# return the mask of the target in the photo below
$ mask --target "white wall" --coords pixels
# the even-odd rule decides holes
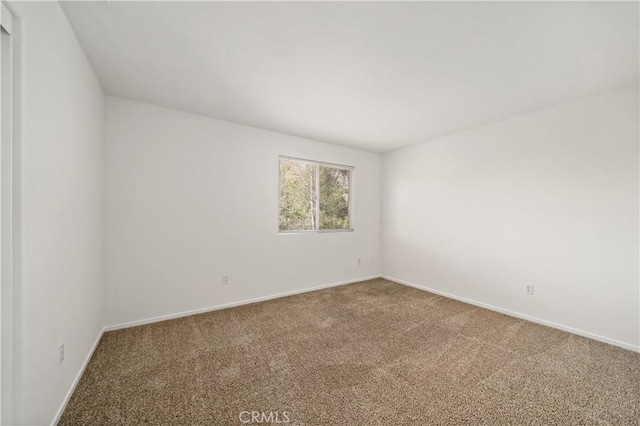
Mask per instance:
[[[58,2],[13,2],[9,4],[22,21],[24,47],[22,108],[23,126],[21,172],[21,217],[20,258],[21,290],[19,307],[19,354],[17,423],[34,425],[51,423],[103,326],[104,263],[103,213],[104,209],[104,126],[105,96]],[[65,341],[66,355],[64,363],[60,364],[58,358],[58,344]]]
[[[386,154],[383,158],[383,272],[387,276],[559,324],[637,347],[639,338],[638,224],[639,182],[638,152],[639,128],[638,85],[602,93],[538,112]],[[524,283],[535,285],[535,296],[524,295]]]
[[[322,285],[367,277],[380,274],[380,155],[318,142],[117,98],[107,97],[107,325],[141,320]],[[278,158],[279,154],[355,166],[355,232],[278,235]],[[229,276],[230,284],[224,287],[220,281],[223,275]],[[364,260],[363,265],[357,266],[357,256]]]

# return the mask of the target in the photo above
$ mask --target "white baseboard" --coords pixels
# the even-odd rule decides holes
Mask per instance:
[[[636,352],[640,352],[640,346],[627,343],[592,333],[539,318],[491,305],[431,288],[421,285],[387,276],[382,275],[382,278],[398,283],[449,298],[484,308],[513,317],[526,320],[543,325],[606,343]]]
[[[378,278],[382,275],[375,275],[373,276],[363,277],[351,280],[343,281],[281,293],[233,302],[212,306],[176,313],[159,316],[151,318],[122,323],[106,326],[103,331],[110,331],[138,326],[178,318],[224,309],[279,298],[305,293],[332,287],[349,284]]]
[[[640,346],[634,345],[567,326],[516,312],[438,290],[403,280],[384,275],[376,275],[312,287],[250,299],[202,308],[140,320],[103,327],[66,395],[51,424],[56,425],[59,421],[70,399],[102,337],[105,332],[183,317],[203,313],[279,298],[295,295],[337,286],[355,283],[378,278],[383,278],[393,282],[411,287],[484,308],[510,316],[526,320],[592,339],[637,352],[640,352]]]
[[[78,384],[96,349],[105,331],[104,327],[103,327],[96,339],[90,351],[86,357],[71,386],[67,393],[54,418],[51,424],[55,426],[59,421],[66,407]]]

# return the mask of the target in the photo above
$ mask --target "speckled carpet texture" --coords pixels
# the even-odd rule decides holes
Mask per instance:
[[[103,337],[60,421],[60,425],[232,425],[255,424],[327,425],[455,425],[466,424],[573,425],[637,425],[640,414],[640,354],[380,279],[106,333]]]

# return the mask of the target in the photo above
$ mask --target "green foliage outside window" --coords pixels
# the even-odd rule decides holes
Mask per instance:
[[[285,159],[280,159],[279,166],[279,204],[280,216],[279,229],[283,231],[304,230],[333,230],[350,229],[349,201],[352,170],[343,168],[320,165],[299,160]]]
[[[319,166],[319,189],[320,229],[349,229],[349,202],[350,170]]]

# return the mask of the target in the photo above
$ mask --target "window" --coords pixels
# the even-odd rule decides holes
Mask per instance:
[[[352,231],[352,201],[353,167],[311,161],[285,157],[280,157],[279,162],[279,232],[317,231]]]

